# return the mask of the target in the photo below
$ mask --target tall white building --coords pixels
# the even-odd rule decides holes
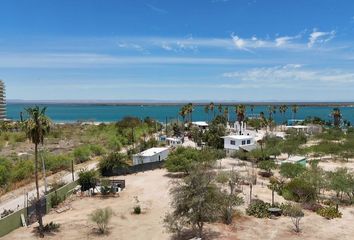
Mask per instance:
[[[0,120],[5,120],[6,118],[6,102],[5,85],[4,83],[1,79],[0,81]]]

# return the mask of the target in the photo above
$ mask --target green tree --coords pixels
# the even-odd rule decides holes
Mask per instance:
[[[298,176],[299,176],[306,171],[306,167],[300,164],[296,163],[282,163],[280,166],[280,172],[281,176],[288,178],[294,178]]]
[[[220,201],[220,192],[215,183],[213,182],[214,178],[214,173],[206,170],[197,166],[183,181],[177,181],[171,190],[172,200],[171,204],[173,209],[173,211],[170,216],[176,221],[180,219],[184,219],[187,221],[182,221],[188,224],[186,225],[196,231],[197,237],[202,238],[203,236],[203,230],[205,223],[217,220],[220,206],[219,199]]]
[[[271,170],[276,169],[277,167],[274,161],[272,160],[263,160],[258,163],[258,167],[263,170],[270,174],[271,174]]]
[[[98,180],[97,172],[94,170],[87,170],[83,169],[78,173],[79,177],[78,182],[81,187],[81,191],[86,191],[92,188],[94,189],[96,187]]]
[[[35,177],[36,193],[37,191],[36,198],[36,212],[37,218],[39,225],[39,231],[40,237],[44,237],[43,230],[43,222],[40,207],[40,198],[38,178],[38,168],[39,164],[38,159],[38,145],[44,143],[44,138],[50,131],[50,127],[51,123],[49,119],[46,115],[46,108],[41,108],[36,106],[34,107],[25,109],[29,117],[24,123],[24,129],[29,140],[34,144],[35,150],[35,157],[34,161],[35,167]]]
[[[117,152],[111,152],[106,156],[101,159],[98,166],[100,173],[104,176],[109,173],[112,173],[120,169],[124,169],[128,167],[129,166],[128,161],[128,156],[125,154]]]

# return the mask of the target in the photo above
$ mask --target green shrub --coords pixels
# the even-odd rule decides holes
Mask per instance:
[[[71,167],[71,159],[69,155],[61,154],[42,153],[43,158],[45,159],[46,169],[51,171],[56,172],[63,170],[68,169]]]
[[[102,180],[101,182],[100,191],[102,195],[107,195],[109,194],[111,189],[110,182],[109,180]]]
[[[73,154],[75,158],[76,163],[82,163],[87,161],[90,160],[91,156],[91,151],[89,147],[90,146],[80,146],[74,150]]]
[[[112,152],[100,160],[99,165],[99,169],[100,173],[104,176],[109,173],[111,173],[117,170],[126,168],[129,166],[128,163],[128,156],[125,154],[124,154],[117,152]]]
[[[90,145],[89,144],[89,148],[93,155],[98,156],[100,156],[106,153],[106,152],[105,148],[100,145],[94,144]]]
[[[329,207],[324,207],[318,210],[317,213],[318,214],[323,217],[330,220],[331,219],[337,218],[341,218],[342,217],[342,213],[337,210],[336,207],[332,206],[327,206]]]
[[[47,224],[43,227],[43,231],[47,233],[59,231],[57,230],[60,228],[60,224],[57,224],[53,222],[49,222],[51,223]]]
[[[137,215],[141,214],[141,207],[139,206],[135,206],[134,209],[134,214],[138,214]]]
[[[91,221],[95,222],[97,225],[101,234],[103,234],[106,232],[107,228],[107,226],[113,214],[112,208],[108,207],[103,209],[98,209],[89,215]]]
[[[97,172],[94,170],[81,170],[79,173],[79,177],[78,182],[81,187],[81,191],[86,191],[92,188],[95,188],[97,184],[98,180],[97,176]]]
[[[294,178],[289,182],[285,185],[282,191],[282,196],[287,200],[289,200],[299,202],[311,202],[315,200],[316,196],[316,189],[308,182],[307,182],[302,178]]]
[[[253,216],[259,218],[265,218],[270,216],[270,214],[268,210],[271,206],[271,204],[269,203],[267,203],[261,200],[255,199],[257,200],[252,200],[251,204],[250,204],[246,210],[246,214],[250,216]]]
[[[282,163],[280,167],[280,173],[283,177],[290,178],[294,178],[298,176],[304,172],[305,172],[306,168],[306,167],[300,164],[296,163],[297,164],[289,163]]]
[[[57,193],[56,191],[54,194],[53,193],[50,199],[51,206],[54,208],[58,206],[60,203],[64,201],[64,198],[61,198]]]
[[[11,172],[12,164],[9,160],[2,158],[0,158],[0,186],[3,186],[9,183],[11,176]]]
[[[12,182],[22,181],[23,180],[28,178],[32,176],[34,172],[34,166],[33,161],[29,160],[22,160],[24,161],[19,161],[14,165],[13,170],[11,174],[11,178]]]

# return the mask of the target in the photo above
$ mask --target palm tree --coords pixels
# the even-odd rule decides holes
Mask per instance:
[[[280,105],[279,107],[279,111],[282,116],[283,120],[283,124],[285,121],[285,114],[288,109],[288,106],[284,104],[285,105]]]
[[[242,104],[240,104],[236,106],[236,110],[237,120],[239,123],[241,127],[241,122],[243,122],[245,118],[246,106]]]
[[[40,209],[40,199],[38,179],[38,145],[43,144],[45,135],[49,133],[50,129],[51,121],[46,115],[46,107],[42,108],[35,106],[37,107],[25,109],[28,115],[29,115],[29,119],[25,120],[24,129],[29,140],[34,144],[35,150],[35,181],[37,194],[36,205],[36,212],[37,218],[39,225],[39,232],[41,237],[44,237],[43,232],[43,222]]]
[[[341,112],[339,108],[334,108],[332,111],[331,116],[332,114],[334,125],[335,127],[339,127],[340,125],[341,119],[342,117]]]
[[[182,106],[181,110],[180,108],[179,114],[182,118],[183,120],[183,124],[185,124],[186,120],[187,113],[187,109],[186,106]]]
[[[209,105],[207,105],[204,107],[204,111],[207,115],[207,119],[209,122]]]
[[[297,118],[296,117],[296,113],[298,112],[299,108],[299,106],[297,105],[292,105],[291,110],[292,108],[293,115],[293,119]]]
[[[222,113],[223,108],[221,104],[220,105],[219,103],[218,108],[219,115],[223,114]]]
[[[255,106],[255,105],[250,105],[250,108],[252,116],[253,118],[253,114]]]
[[[215,119],[215,110],[214,112],[215,105],[212,101],[209,105],[209,108],[212,113],[213,111],[213,116]]]
[[[224,109],[224,114],[225,118],[227,118],[228,123],[229,121],[229,108],[226,106]]]
[[[268,112],[269,120],[272,121],[273,120],[273,116],[276,112],[276,106],[272,105],[268,106]]]
[[[193,107],[193,103],[188,103],[186,107],[187,114],[189,115],[189,121],[192,122],[193,120],[193,113],[194,109]]]

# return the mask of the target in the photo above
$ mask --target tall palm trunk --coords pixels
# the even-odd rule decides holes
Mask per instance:
[[[36,203],[36,212],[37,218],[39,225],[39,229],[40,237],[44,237],[43,232],[43,224],[41,212],[41,205],[39,189],[38,176],[38,144],[35,143],[35,181],[37,196]]]

